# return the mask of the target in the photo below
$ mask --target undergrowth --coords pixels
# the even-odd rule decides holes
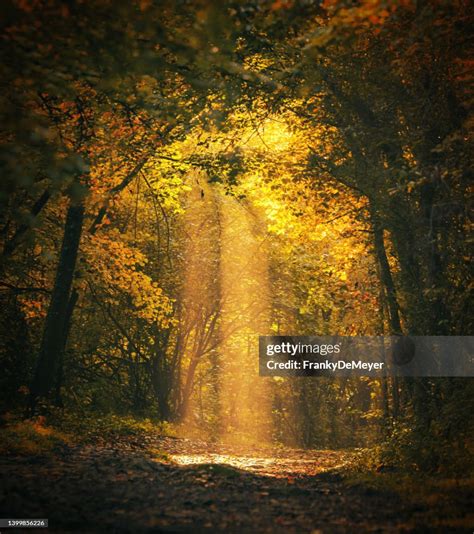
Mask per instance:
[[[147,418],[139,419],[129,416],[121,416],[113,414],[101,415],[94,413],[77,413],[57,409],[52,411],[46,416],[40,416],[29,419],[22,419],[20,414],[9,413],[3,416],[0,428],[0,454],[28,455],[30,456],[51,454],[67,446],[86,444],[112,444],[124,441],[140,446],[144,441],[144,437],[152,435],[173,435],[173,428],[167,423],[153,421]]]

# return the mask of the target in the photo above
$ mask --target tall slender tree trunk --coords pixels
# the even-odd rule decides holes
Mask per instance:
[[[374,237],[374,245],[380,269],[380,277],[385,290],[390,330],[390,334],[402,335],[402,331],[396,290],[386,252],[383,234],[383,227],[371,200],[370,209],[371,219]],[[394,419],[398,418],[400,411],[399,381],[397,376],[392,376],[390,380],[392,401],[392,412],[391,414]],[[384,410],[389,411],[388,398],[388,383],[384,381],[383,387],[384,405]]]
[[[383,422],[382,427],[383,433],[388,435],[390,427],[390,409],[389,390],[388,383],[390,379],[389,376],[384,376],[380,378],[381,388],[381,402],[383,414]],[[379,316],[380,320],[379,333],[381,336],[381,345],[382,357],[386,368],[387,366],[385,344],[384,335],[385,337],[385,317],[386,301],[384,288],[380,285],[379,298]],[[380,277],[380,266],[378,270]]]
[[[71,200],[66,219],[63,238],[53,291],[46,318],[35,372],[30,391],[30,411],[34,412],[38,398],[48,396],[55,384],[66,340],[68,316],[68,307],[84,219],[84,203]]]
[[[444,301],[444,292],[449,289],[450,283],[445,275],[441,258],[440,247],[439,241],[442,234],[441,213],[439,213],[441,206],[436,206],[436,197],[438,193],[435,174],[431,181],[423,185],[420,189],[420,200],[426,243],[424,247],[426,250],[425,254],[427,269],[427,287],[434,295],[430,300],[431,323],[427,334],[434,335],[448,335],[450,331],[450,315]]]
[[[63,342],[58,368],[55,389],[55,405],[59,407],[63,407],[63,403],[62,399],[61,390],[63,384],[64,372],[64,362],[65,352],[69,335],[73,312],[79,296],[77,289],[73,288],[69,297],[66,311],[63,338]]]
[[[399,312],[399,306],[397,300],[396,291],[387,256],[383,236],[383,229],[372,200],[370,200],[370,210],[371,220],[374,238],[374,245],[375,251],[380,268],[380,273],[381,281],[385,289],[386,298],[388,307],[388,312],[390,328],[392,334],[402,334]]]

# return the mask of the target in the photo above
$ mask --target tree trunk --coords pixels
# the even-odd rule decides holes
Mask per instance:
[[[71,201],[66,218],[63,240],[52,295],[45,322],[38,360],[30,392],[30,409],[33,413],[39,397],[46,397],[54,386],[56,379],[64,346],[66,341],[68,306],[84,219],[84,205],[80,202]]]
[[[390,267],[386,253],[383,235],[383,229],[375,209],[370,200],[370,208],[371,220],[374,238],[374,247],[379,264],[381,281],[385,289],[391,334],[402,334],[399,313],[399,308],[397,300],[396,291],[391,272]]]
[[[63,383],[64,371],[64,355],[66,348],[69,335],[73,312],[79,296],[78,291],[74,288],[71,292],[66,311],[63,335],[63,342],[58,368],[55,389],[55,405],[59,407],[63,407],[63,404],[61,392],[61,388]]]
[[[433,295],[430,299],[431,324],[428,334],[433,335],[449,335],[450,331],[450,316],[447,308],[444,302],[444,294],[449,291],[449,282],[444,272],[441,257],[439,241],[442,227],[441,221],[442,217],[441,210],[441,206],[436,206],[435,200],[437,193],[437,185],[434,183],[436,176],[429,182],[420,187],[420,202],[424,224],[424,232],[426,236],[426,243],[427,287]]]

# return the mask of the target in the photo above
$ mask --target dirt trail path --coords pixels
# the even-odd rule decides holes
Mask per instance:
[[[110,446],[85,446],[67,449],[54,458],[26,458],[12,457],[0,459],[0,517],[49,518],[50,532],[236,532],[303,532],[314,533],[397,532],[439,532],[458,531],[445,528],[427,528],[425,510],[388,493],[346,486],[337,471],[352,458],[349,453],[334,451],[267,450],[245,451],[196,441],[148,436],[146,445],[133,443]],[[165,457],[156,451],[167,453]]]

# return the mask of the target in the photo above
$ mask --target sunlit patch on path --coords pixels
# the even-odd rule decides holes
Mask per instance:
[[[260,475],[278,478],[286,478],[291,475],[296,476],[310,476],[333,469],[337,469],[341,468],[349,462],[348,454],[335,457],[324,450],[325,456],[320,456],[315,453],[314,457],[297,459],[287,458],[252,456],[243,456],[213,453],[203,454],[183,454],[171,455],[171,459],[179,465],[220,464],[228,465],[241,470]]]
[[[160,443],[160,449],[165,451],[172,462],[180,466],[223,465],[256,475],[276,478],[303,477],[315,476],[321,473],[339,470],[354,460],[356,453],[347,451],[327,450],[306,450],[277,447],[273,448],[265,447],[254,449],[240,449],[230,446],[215,444],[210,444],[203,441],[177,440],[164,438]]]

